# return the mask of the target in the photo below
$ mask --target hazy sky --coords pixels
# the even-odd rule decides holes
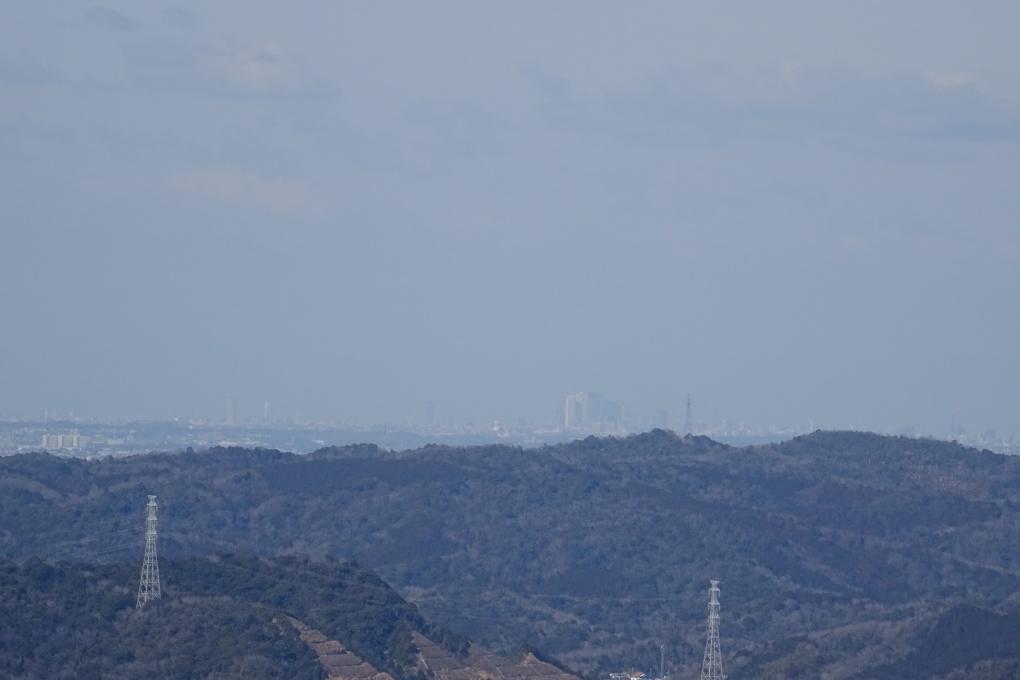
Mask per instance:
[[[241,417],[258,415],[266,398],[282,413],[366,422],[420,417],[430,399],[440,419],[549,418],[569,391],[596,390],[641,414],[665,407],[677,416],[689,391],[700,419],[883,428],[906,424],[941,433],[953,423],[1020,434],[1020,3],[1014,2],[553,2],[251,2],[179,3],[7,2],[0,33],[0,412],[10,415],[56,410],[99,416],[218,416],[231,396]]]

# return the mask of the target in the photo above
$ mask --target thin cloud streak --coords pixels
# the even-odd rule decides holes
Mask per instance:
[[[297,218],[321,215],[324,208],[324,200],[300,181],[290,178],[266,177],[234,168],[203,168],[177,174],[170,180],[173,190],[186,194],[191,194],[213,199],[246,210],[267,210],[281,218]]]

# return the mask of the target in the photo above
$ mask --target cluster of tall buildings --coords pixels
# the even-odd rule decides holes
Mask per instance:
[[[224,417],[222,424],[230,426],[237,425],[242,422],[259,422],[254,420],[238,419],[236,414],[235,403],[231,397],[224,400]],[[262,406],[262,424],[268,424],[272,422],[272,406],[270,400],[265,400]]]
[[[76,432],[74,433],[53,434],[47,433],[42,434],[41,448],[48,450],[55,449],[77,450],[83,448],[87,445],[87,438]]]
[[[566,396],[564,401],[563,416],[563,430],[570,432],[615,433],[624,431],[624,414],[622,406],[616,402],[606,399],[594,392],[580,392]]]

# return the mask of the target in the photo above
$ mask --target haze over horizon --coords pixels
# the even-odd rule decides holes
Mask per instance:
[[[72,411],[88,416],[217,416],[226,397],[254,413],[269,399],[278,411],[322,420],[397,421],[434,402],[437,419],[550,418],[568,393],[592,389],[647,415],[668,408],[675,418],[693,393],[699,420],[887,429],[905,425],[942,433],[952,424],[1016,434],[1020,409],[1017,296],[1020,286],[1020,81],[1019,4],[1005,2],[789,3],[781,14],[749,1],[720,7],[591,2],[478,4],[164,2],[138,1],[15,3],[0,27],[0,415]]]

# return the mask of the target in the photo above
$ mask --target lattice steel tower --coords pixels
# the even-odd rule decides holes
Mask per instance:
[[[136,608],[142,608],[148,601],[161,599],[161,595],[156,543],[157,539],[157,518],[156,513],[157,509],[156,496],[149,494],[147,508],[147,522],[145,552],[141,572],[139,588],[137,597]]]
[[[701,675],[701,680],[724,680],[722,659],[719,636],[720,606],[718,597],[720,592],[718,587],[719,581],[712,579],[709,591],[708,616],[708,631]]]

